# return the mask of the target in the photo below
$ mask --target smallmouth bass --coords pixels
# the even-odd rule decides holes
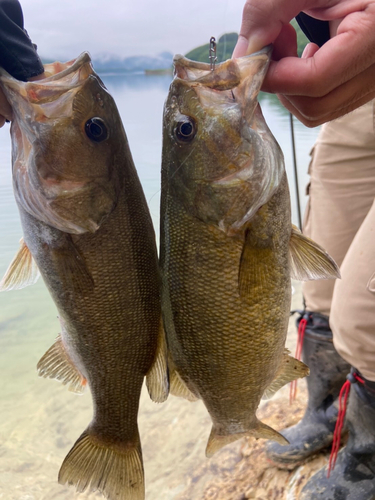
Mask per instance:
[[[267,126],[261,112],[257,97],[268,66],[271,48],[267,47],[258,53],[220,64],[211,72],[209,64],[198,63],[179,56],[174,57],[175,77],[171,85],[164,109],[161,208],[161,241],[162,305],[169,355],[171,393],[192,400],[201,398],[210,414],[213,424],[206,451],[208,457],[227,444],[247,435],[287,442],[280,434],[257,419],[256,412],[261,398],[270,396],[288,382],[308,374],[307,366],[290,356],[285,346],[291,299],[291,276],[300,279],[334,278],[340,275],[337,266],[324,250],[292,227],[289,193],[282,152]]]
[[[155,238],[150,216],[116,105],[92,67],[88,53],[66,64],[46,65],[47,79],[31,82],[19,82],[1,70],[0,84],[13,108],[15,118],[11,125],[14,192],[20,213],[24,235],[20,250],[1,282],[1,290],[16,289],[34,283],[40,272],[59,311],[61,334],[37,365],[40,375],[60,380],[74,392],[81,392],[86,384],[90,387],[94,406],[93,419],[64,460],[59,475],[59,482],[76,485],[77,491],[98,490],[110,499],[142,500],[144,496],[143,464],[137,421],[140,392],[145,375],[151,397],[158,402],[166,399],[168,391],[160,305],[160,287]]]

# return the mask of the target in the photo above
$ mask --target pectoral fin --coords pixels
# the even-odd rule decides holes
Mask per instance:
[[[300,281],[310,280],[336,278],[341,278],[339,268],[335,262],[324,249],[312,240],[302,234],[297,227],[293,226],[289,247],[291,262],[291,277]]]
[[[263,290],[273,285],[273,277],[274,275],[272,267],[274,260],[273,253],[273,249],[270,247],[261,248],[253,246],[249,240],[251,234],[247,232],[240,261],[238,281],[239,285],[239,293],[242,298],[248,297],[256,292],[258,288]]]
[[[51,248],[50,251],[51,258],[54,266],[62,280],[67,284],[67,288],[77,293],[86,293],[95,286],[94,281],[84,259],[75,245],[70,236],[67,236],[64,241],[63,245],[55,248]]]
[[[69,390],[78,394],[81,394],[84,390],[87,384],[87,382],[85,378],[74,365],[66,351],[62,342],[61,336],[59,335],[54,343],[43,356],[37,364],[38,375],[47,378],[55,379],[61,381],[64,385],[68,385]]]
[[[21,289],[33,284],[37,281],[40,275],[39,270],[31,254],[31,253],[22,237],[20,243],[20,248],[16,255],[9,266],[3,278],[0,283],[0,291],[8,291]]]
[[[307,365],[291,356],[290,357],[289,350],[285,349],[282,362],[279,370],[275,378],[272,382],[267,388],[264,393],[262,399],[268,399],[272,397],[280,388],[292,381],[298,378],[302,378],[309,375],[309,369]]]
[[[168,398],[169,390],[169,382],[167,360],[167,348],[165,338],[165,334],[162,322],[161,323],[157,343],[157,347],[154,361],[146,376],[146,385],[151,399],[155,402],[159,403],[163,402]]]

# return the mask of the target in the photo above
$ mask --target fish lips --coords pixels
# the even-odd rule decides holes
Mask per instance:
[[[253,81],[257,84],[252,86],[259,92],[268,68],[273,48],[273,45],[268,45],[260,51],[240,58],[228,60],[218,64],[212,69],[210,64],[193,61],[181,55],[176,55],[174,58],[175,77],[184,80],[194,86],[199,85],[216,90],[231,90],[236,88],[244,79]]]
[[[91,63],[91,59],[89,54],[85,52],[76,59],[63,64],[59,63],[50,64],[45,66],[45,73],[50,76],[36,81],[28,82],[21,81],[14,78],[2,68],[0,68],[0,86],[4,92],[12,107],[16,117],[21,118],[23,123],[30,121],[39,122],[49,118],[59,117],[71,114],[71,110],[68,103],[72,101],[71,94],[77,92],[87,79],[89,75],[94,73]]]

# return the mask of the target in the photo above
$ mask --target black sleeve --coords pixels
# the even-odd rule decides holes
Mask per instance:
[[[18,0],[0,0],[0,66],[17,79],[24,81],[34,76],[41,74],[44,70],[43,65],[37,53],[36,48],[32,43],[26,31],[23,26],[23,15],[21,6]]]
[[[330,39],[329,25],[328,21],[323,21],[313,18],[302,12],[295,17],[300,27],[308,39],[312,42],[316,43],[320,47]]]

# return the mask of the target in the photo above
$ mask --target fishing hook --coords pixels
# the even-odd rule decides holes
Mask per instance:
[[[215,37],[211,37],[210,40],[209,50],[210,70],[213,71],[214,71],[215,67],[215,64],[217,60],[216,53],[216,41]]]

